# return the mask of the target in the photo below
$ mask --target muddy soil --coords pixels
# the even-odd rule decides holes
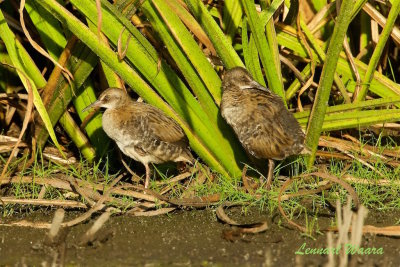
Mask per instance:
[[[215,215],[215,210],[207,209],[206,210],[178,211],[171,214],[152,217],[114,216],[103,226],[98,237],[99,240],[90,245],[82,246],[78,245],[82,236],[92,225],[93,221],[73,227],[64,233],[66,237],[53,247],[46,242],[47,229],[38,229],[0,226],[0,266],[49,266],[57,256],[69,266],[283,266],[323,266],[327,261],[327,257],[318,255],[296,255],[295,251],[302,251],[301,246],[312,248],[326,247],[326,234],[316,235],[314,240],[279,224],[280,216],[256,210],[249,211],[245,214],[233,209],[229,210],[228,215],[240,222],[252,222],[266,219],[269,223],[269,230],[259,234],[236,235],[233,228],[218,221]],[[356,255],[356,266],[400,266],[400,239],[368,235],[364,235],[362,247],[382,248],[384,255]],[[370,213],[366,223],[383,226],[396,224],[400,218],[400,212],[394,213]],[[22,219],[51,222],[54,211],[46,213],[42,211],[19,217],[0,219],[4,222]],[[333,218],[330,213],[325,218],[321,217],[319,225],[329,225]],[[78,213],[68,212],[68,218],[76,217]]]

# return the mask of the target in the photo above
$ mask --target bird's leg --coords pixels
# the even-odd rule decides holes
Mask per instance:
[[[147,189],[149,185],[151,172],[150,168],[148,164],[145,164],[146,172],[145,187]]]
[[[133,172],[123,158],[121,151],[119,149],[117,150],[119,161],[120,159],[122,163],[125,168],[132,176],[132,181],[135,182],[139,182],[141,179],[137,174]]]
[[[271,185],[273,178],[274,169],[275,163],[274,165],[274,160],[270,159],[268,161],[268,173],[266,187],[267,190],[270,190]]]
[[[246,175],[247,171],[247,165],[244,165],[242,172],[242,178],[243,184],[245,188],[248,192],[248,193],[253,194],[253,189],[249,183],[248,179]]]
[[[242,180],[243,182],[247,181],[246,172],[247,174],[247,165],[244,165],[242,172]]]

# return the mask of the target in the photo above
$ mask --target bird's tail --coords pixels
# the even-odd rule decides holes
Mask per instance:
[[[304,145],[302,150],[301,150],[299,154],[304,155],[310,155],[311,154],[311,150],[307,147]]]
[[[192,165],[194,165],[195,161],[195,159],[189,149],[185,149],[180,156],[181,156],[182,160],[183,161],[188,163]]]

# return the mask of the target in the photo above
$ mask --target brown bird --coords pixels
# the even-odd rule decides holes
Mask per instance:
[[[256,82],[251,76],[246,69],[240,67],[236,67],[226,71],[222,84],[222,91],[221,112],[223,117],[233,129],[247,153],[259,159],[269,159],[269,167],[267,181],[268,190],[272,181],[274,165],[274,160],[282,160],[289,156],[308,152],[304,145],[305,136],[298,122],[286,108],[282,99],[270,90]]]
[[[188,140],[182,129],[172,118],[168,117],[159,109],[148,104],[139,102],[133,101],[124,90],[117,88],[109,88],[100,95],[97,101],[88,106],[85,110],[92,108],[106,108],[102,118],[102,126],[107,135],[116,142],[121,151],[126,155],[133,159],[142,163],[146,169],[145,189],[149,186],[150,174],[149,163],[163,163],[168,161],[193,163],[194,159],[189,149]]]

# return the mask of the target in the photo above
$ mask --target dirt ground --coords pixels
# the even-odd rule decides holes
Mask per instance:
[[[265,232],[257,234],[235,235],[234,228],[217,220],[214,209],[201,210],[177,211],[171,214],[152,217],[112,216],[101,229],[97,241],[90,245],[79,246],[80,239],[93,223],[93,221],[73,227],[64,233],[65,237],[54,247],[45,242],[48,230],[19,227],[0,226],[0,266],[50,266],[58,253],[58,261],[63,254],[66,266],[323,266],[327,261],[327,257],[318,255],[295,255],[302,245],[312,248],[326,247],[326,234],[315,235],[315,239],[301,235],[297,230],[290,229],[279,224],[281,216],[253,210],[244,214],[237,210],[232,209],[227,212],[232,218],[242,222],[252,222],[267,219],[270,228]],[[369,235],[365,235],[361,246],[383,248],[383,255],[356,256],[356,266],[400,266],[400,239]],[[400,220],[400,212],[394,213],[370,213],[366,223],[383,226],[392,225]],[[55,210],[47,212],[35,212],[25,216],[1,219],[3,223],[21,219],[51,222]],[[329,224],[334,217],[327,215],[320,224]],[[69,218],[77,217],[77,212],[67,212]]]

